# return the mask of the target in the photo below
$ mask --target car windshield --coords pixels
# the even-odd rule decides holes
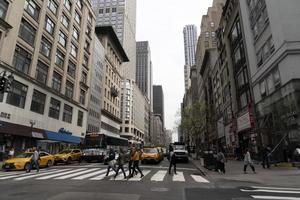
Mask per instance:
[[[60,154],[66,154],[71,153],[71,150],[64,150],[59,153]]]
[[[17,155],[16,158],[29,158],[34,154],[32,153],[24,153]]]
[[[180,146],[182,145],[179,146],[175,146],[175,150],[185,150],[185,146]]]
[[[157,149],[153,148],[146,148],[145,150],[144,148],[144,153],[157,153]]]

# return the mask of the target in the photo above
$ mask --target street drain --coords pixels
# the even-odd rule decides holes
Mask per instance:
[[[159,192],[166,192],[170,190],[168,188],[158,187],[154,187],[150,189],[152,190],[150,191]]]

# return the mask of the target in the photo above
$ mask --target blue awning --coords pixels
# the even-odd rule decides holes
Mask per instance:
[[[66,134],[59,133],[50,131],[45,131],[46,135],[47,135],[47,139],[51,140],[60,141],[64,142],[71,143],[79,144],[81,140],[81,138],[79,137],[74,136]]]

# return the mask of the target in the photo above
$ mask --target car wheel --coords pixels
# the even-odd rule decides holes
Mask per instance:
[[[24,167],[24,168],[27,172],[30,168],[30,163],[26,163]]]
[[[47,163],[47,166],[48,168],[52,166],[52,161],[50,159]]]
[[[66,163],[68,166],[71,162],[71,158],[69,157],[66,162]]]

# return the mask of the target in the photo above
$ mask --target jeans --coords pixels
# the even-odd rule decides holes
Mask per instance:
[[[263,163],[262,164],[264,169],[266,165],[268,169],[270,168],[269,157],[268,156],[264,156],[263,159]]]
[[[133,166],[132,171],[130,175],[132,178],[134,171],[135,173],[136,169],[138,170],[142,177],[143,175],[143,174],[140,168],[139,167],[139,160],[135,160],[134,162],[133,160]]]
[[[117,167],[116,173],[114,177],[115,178],[116,178],[120,169],[122,170],[124,177],[125,179],[126,177],[126,175],[123,165],[118,165],[118,169]]]
[[[29,170],[28,168],[27,172],[30,172],[34,164],[38,173],[39,171],[39,161],[37,160],[32,160],[30,163]]]
[[[249,164],[253,172],[255,172],[255,169],[253,165],[254,164],[248,163],[244,165],[244,171],[245,173],[248,166]]]
[[[171,160],[170,162],[169,169],[169,174],[171,174],[171,171],[173,165],[174,167],[174,172],[176,175],[176,162]]]

